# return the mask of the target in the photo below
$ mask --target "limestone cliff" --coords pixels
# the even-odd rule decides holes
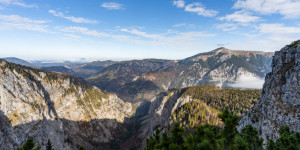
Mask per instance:
[[[272,66],[272,72],[268,73],[265,79],[265,83],[263,87],[262,93],[262,97],[254,107],[248,112],[247,116],[243,117],[240,123],[239,130],[246,126],[250,124],[257,128],[260,135],[264,138],[264,142],[266,143],[268,139],[276,139],[279,137],[278,130],[281,126],[287,125],[294,131],[300,132],[300,58],[300,39],[290,45],[286,46],[279,51],[275,52],[273,59]]]
[[[7,62],[0,59],[0,149],[9,150],[14,149],[23,144],[30,136],[33,140],[44,148],[49,138],[55,149],[77,149],[81,145],[88,149],[101,149],[100,144],[108,142],[114,138],[113,131],[118,125],[124,121],[126,117],[132,114],[132,109],[131,104],[124,102],[115,95],[104,92],[99,89],[88,84],[86,82],[68,75],[44,71]]]

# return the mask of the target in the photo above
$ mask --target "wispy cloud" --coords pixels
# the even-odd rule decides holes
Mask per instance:
[[[173,1],[173,5],[174,5],[178,8],[185,8],[183,9],[187,12],[195,13],[200,16],[209,17],[213,17],[217,15],[218,13],[218,11],[209,9],[205,9],[207,8],[202,4],[198,2],[193,3],[189,4],[186,5],[185,1],[183,0],[175,0]]]
[[[0,0],[0,3],[6,5],[15,5],[28,8],[37,8],[38,6],[34,4],[27,4],[24,2],[22,1],[24,0]]]
[[[123,9],[123,6],[121,4],[112,2],[105,2],[101,4],[101,7],[103,7],[110,10],[118,10]]]
[[[198,15],[206,17],[213,17],[217,15],[218,13],[217,11],[213,10],[206,9],[205,6],[200,3],[197,2],[195,3],[190,4],[185,7],[185,11],[190,12],[196,13]]]
[[[70,27],[56,27],[56,29],[58,29],[60,31],[70,33],[80,33],[84,35],[86,35],[98,37],[106,37],[110,36],[108,34],[99,32],[95,30],[91,30],[87,28],[83,27],[72,26]]]
[[[1,15],[0,13],[0,20],[12,22],[14,22],[21,23],[19,22],[26,23],[32,23],[41,24],[49,22],[50,21],[42,20],[34,20],[27,18],[16,15]]]
[[[194,28],[197,26],[193,24],[182,23],[180,24],[176,24],[172,26],[177,28],[181,27]]]
[[[185,7],[185,3],[184,0],[175,0],[173,1],[173,5],[174,5],[179,8],[181,8]]]
[[[66,33],[68,34],[63,34],[65,40],[66,39],[73,40],[77,40],[81,39],[81,37],[77,35],[73,34],[70,34]]]
[[[166,42],[170,43],[188,41],[195,41],[199,39],[200,38],[211,37],[216,35],[214,34],[213,34],[202,32],[171,32],[171,34],[167,33],[153,34],[137,30],[138,29],[132,29],[122,28],[120,31],[126,32],[131,34],[134,35],[152,40],[156,41],[160,41],[162,43],[166,43]]]
[[[218,24],[217,23],[216,28],[224,31],[232,31],[237,29],[239,25],[234,23],[224,23],[222,24]]]
[[[26,30],[37,31],[43,32],[47,32],[47,29],[45,29],[49,26],[45,25],[44,24],[50,21],[44,20],[36,20],[19,16],[17,15],[0,15],[0,21],[1,26],[0,28],[1,30],[10,29]]]
[[[57,17],[60,17],[71,21],[77,23],[83,23],[92,24],[96,24],[97,22],[96,20],[84,19],[86,18],[78,17],[70,16],[66,16],[61,12],[57,12],[53,10],[49,10],[48,12],[53,15]]]
[[[248,10],[262,14],[280,14],[284,16],[286,18],[299,18],[300,16],[300,1],[298,0],[239,0],[234,4],[234,8],[239,9]]]
[[[245,11],[237,11],[232,14],[227,15],[223,17],[218,18],[219,20],[224,21],[224,20],[227,21],[232,21],[242,23],[256,22],[260,20],[261,20],[261,18],[256,16],[253,16],[252,13]]]
[[[48,27],[47,25],[31,24],[18,23],[4,22],[0,22],[0,30],[14,29],[23,30],[37,31],[42,32],[48,32],[46,28]]]
[[[132,34],[140,36],[146,38],[159,39],[164,38],[160,35],[158,34],[149,34],[145,32],[140,31],[136,29],[132,29],[122,28],[120,31],[126,32]]]
[[[262,24],[257,27],[257,29],[258,29],[260,33],[264,33],[277,34],[300,34],[300,27],[292,27],[286,26],[283,24]]]

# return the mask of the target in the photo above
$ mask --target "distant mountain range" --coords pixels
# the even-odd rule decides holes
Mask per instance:
[[[98,74],[87,78],[87,81],[103,89],[116,93],[125,100],[132,102],[137,102],[145,100],[149,100],[159,92],[166,91],[173,88],[180,88],[197,85],[213,85],[224,88],[262,88],[263,80],[266,74],[271,71],[271,64],[273,53],[269,52],[232,50],[222,47],[212,51],[198,54],[188,58],[177,61],[165,60],[137,60],[122,62],[109,66]]]
[[[5,57],[7,58],[2,58],[5,60],[9,62],[18,64],[28,66],[33,66],[33,64],[32,64],[27,61],[14,57]]]
[[[212,85],[224,88],[261,88],[266,74],[271,71],[271,64],[273,53],[271,52],[252,51],[232,50],[222,47],[221,47],[212,51],[198,54],[185,59],[179,60],[148,59],[140,60],[123,61],[119,62],[111,61],[96,61],[89,63],[79,64],[68,62],[51,64],[59,66],[47,66],[50,64],[34,63],[36,66],[46,70],[64,73],[83,78],[92,84],[104,90],[118,94],[118,96],[127,101],[134,103],[141,102],[145,100],[150,100],[158,93],[174,88],[182,88],[197,85]],[[15,58],[15,63],[30,65],[24,61]]]

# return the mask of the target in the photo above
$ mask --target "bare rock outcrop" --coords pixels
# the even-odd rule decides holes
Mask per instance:
[[[243,117],[240,122],[240,126],[237,128],[240,130],[247,125],[251,125],[257,128],[259,133],[264,139],[264,145],[270,139],[276,140],[279,136],[278,129],[282,126],[289,126],[292,131],[300,132],[300,40],[295,42],[290,45],[286,46],[279,51],[275,52],[273,59],[272,66],[272,72],[268,73],[265,79],[265,83],[263,87],[262,93],[262,97],[254,107],[248,112],[247,116]]]

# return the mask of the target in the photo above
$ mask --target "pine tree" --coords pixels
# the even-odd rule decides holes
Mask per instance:
[[[16,149],[19,150],[40,150],[41,148],[42,147],[38,146],[35,148],[34,149],[35,145],[35,144],[32,138],[29,138],[25,143],[24,145]]]
[[[53,150],[52,145],[50,140],[49,138],[46,146],[46,150]]]

